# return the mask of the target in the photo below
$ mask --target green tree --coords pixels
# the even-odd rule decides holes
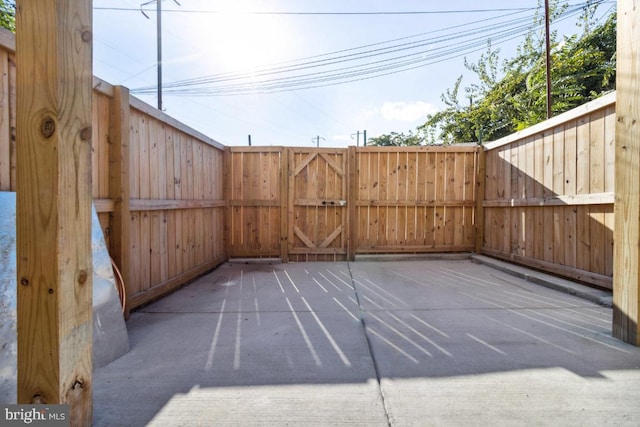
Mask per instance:
[[[15,1],[4,0],[0,0],[0,27],[7,29],[15,33]]]
[[[419,135],[409,131],[406,136],[404,132],[402,133],[391,132],[390,134],[384,134],[380,136],[371,138],[368,141],[368,145],[373,146],[414,146],[421,145],[424,139]]]
[[[426,122],[418,129],[426,135],[429,143],[449,143],[494,140],[542,121],[546,118],[546,68],[543,37],[535,33],[530,33],[519,47],[515,58],[499,63],[499,51],[489,47],[476,63],[465,63],[465,67],[477,75],[479,82],[464,88],[464,102],[460,101],[462,77],[458,78],[453,88],[441,96],[446,108],[428,116]],[[604,23],[597,25],[592,21],[594,11],[593,7],[586,7],[582,18],[583,34],[556,42],[556,35],[552,33],[552,79],[553,113],[558,114],[596,98],[615,88],[616,13],[612,13]],[[556,4],[554,9],[556,14],[563,9]]]

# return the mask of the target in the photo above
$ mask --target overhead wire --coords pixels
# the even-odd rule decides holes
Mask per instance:
[[[532,8],[502,8],[480,9],[449,10],[411,11],[367,11],[345,12],[297,12],[275,11],[236,11],[214,10],[192,10],[180,8],[182,9],[163,9],[163,13],[196,14],[204,14],[227,15],[231,14],[252,15],[309,16],[363,16],[386,15],[419,15],[452,14],[483,13],[495,12],[512,11],[527,10]],[[141,8],[113,7],[100,7],[96,6],[93,10],[122,11],[134,11],[139,12]]]
[[[509,20],[501,24],[475,28],[468,32],[449,34],[439,37],[370,50],[349,55],[343,55],[319,61],[295,64],[287,68],[275,66],[270,70],[266,67],[260,75],[252,74],[248,75],[238,74],[235,78],[228,74],[226,78],[221,78],[216,75],[167,83],[164,87],[167,94],[195,96],[230,95],[239,95],[253,93],[273,93],[295,89],[320,87],[363,80],[406,71],[439,62],[476,51],[481,45],[486,46],[487,39],[500,42],[505,42],[519,36],[532,28],[530,16]],[[271,79],[206,87],[202,85],[265,76],[321,67],[383,55],[468,37],[479,34],[483,35],[461,43],[444,45],[436,49],[432,49],[341,68]],[[582,3],[565,11],[557,20],[562,20],[574,16],[582,11],[586,3]],[[138,93],[151,93],[156,87],[143,87],[131,91]],[[500,31],[486,34],[488,29],[504,28]]]
[[[286,68],[286,64],[292,64],[303,65],[322,62],[320,61],[314,61],[306,63],[301,63],[304,61],[356,51],[361,50],[418,37],[442,32],[490,21],[514,15],[522,12],[515,12],[508,14],[502,15],[448,27],[445,29],[439,29],[412,35],[350,48],[300,58],[281,62],[274,64],[269,64],[259,67],[255,67],[247,69],[216,74],[206,77],[183,80],[186,81],[198,81],[199,79],[233,77],[248,75],[255,76],[257,73]],[[402,44],[383,48],[388,49],[402,45]],[[425,40],[419,40],[411,43],[420,43]],[[530,20],[531,18],[528,16],[522,19]],[[366,51],[369,52],[377,51],[378,49]],[[353,55],[359,55],[365,52],[361,52]],[[335,58],[335,57],[324,60],[328,61]],[[529,10],[536,9],[531,7]]]
[[[486,29],[494,29],[522,23],[527,23],[517,28],[524,29],[529,28],[531,19],[529,16],[498,25],[480,27],[468,32],[442,36],[430,39],[423,39],[408,43],[404,43],[360,52],[352,54],[336,56],[326,59],[307,62],[303,62],[288,66],[274,66],[270,68],[263,67],[244,72],[221,74],[181,80],[169,83],[163,87],[173,87],[188,86],[196,84],[213,83],[260,77],[327,66],[405,51],[467,37],[473,35],[486,33]],[[418,55],[429,51],[424,51],[402,56],[386,59],[378,62],[390,61],[413,55]],[[143,90],[147,88],[137,88],[137,90]],[[150,85],[148,89],[154,89]]]
[[[410,66],[417,63],[427,62],[436,58],[453,54],[467,53],[471,49],[479,47],[486,48],[486,37],[472,39],[473,43],[466,44],[462,49],[454,44],[447,45],[437,51],[423,51],[416,53],[342,68],[335,70],[310,73],[289,77],[278,78],[257,82],[240,83],[214,87],[216,93],[234,91],[251,90],[255,88],[265,90],[302,85],[315,82],[346,78],[391,70]],[[520,28],[503,33],[494,35],[494,41],[521,35]],[[168,92],[177,93],[186,93],[203,90],[202,88],[182,89],[177,89],[173,86],[167,85]],[[391,61],[397,61],[390,64],[378,65]],[[185,87],[181,85],[176,87]]]

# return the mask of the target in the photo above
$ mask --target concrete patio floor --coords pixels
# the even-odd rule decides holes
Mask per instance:
[[[417,425],[637,425],[640,418],[640,349],[611,338],[611,309],[466,260],[427,260],[423,261],[308,263],[263,265],[226,264],[175,293],[132,314],[127,323],[132,351],[94,374],[94,422],[95,426],[242,425]]]

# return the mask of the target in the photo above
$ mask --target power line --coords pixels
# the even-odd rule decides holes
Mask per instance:
[[[420,47],[431,46],[435,44],[467,37],[474,35],[486,33],[487,31],[506,27],[510,25],[522,24],[517,28],[524,29],[530,29],[531,16],[528,16],[496,24],[471,29],[466,32],[449,34],[429,39],[425,39],[373,49],[346,55],[333,56],[327,59],[296,63],[305,59],[285,62],[294,65],[265,67],[259,68],[244,72],[226,73],[171,82],[167,87],[191,86],[196,84],[213,83],[260,77],[270,75],[321,67],[378,56],[415,49]],[[415,53],[404,56],[418,55],[430,52],[430,50]],[[380,62],[395,60],[404,57],[394,57]],[[143,90],[149,88],[143,87],[135,90]],[[363,47],[348,50],[358,50]]]
[[[449,14],[489,13],[498,12],[531,10],[537,8],[527,7],[529,8],[504,8],[482,9],[452,10],[407,11],[371,11],[349,12],[288,12],[266,11],[233,11],[211,10],[196,10],[174,9],[167,9],[162,12],[169,13],[193,14],[240,15],[269,15],[312,16],[360,16],[383,15],[426,15]],[[138,11],[141,9],[121,7],[94,7],[94,10],[119,11]]]
[[[249,83],[241,83],[218,86],[219,89],[227,89],[259,84],[263,85],[285,80],[293,81],[297,79],[323,75],[336,77],[340,75],[329,73],[344,72],[355,69],[362,71],[370,71],[375,68],[363,68],[397,61],[393,64],[385,66],[379,71],[386,70],[388,66],[394,67],[410,65],[415,61],[408,58],[417,57],[417,62],[423,62],[436,56],[450,53],[451,49],[458,52],[468,51],[469,46],[475,47],[479,44],[484,46],[488,37],[495,40],[503,38],[505,34],[509,35],[515,31],[517,35],[530,28],[529,22],[531,18],[527,18],[527,23],[501,32],[486,34],[469,40],[472,45],[463,45],[456,43],[445,45],[437,49],[423,50],[412,53],[341,68],[280,78],[276,78]],[[265,71],[261,76],[265,76],[307,69],[324,67],[331,65],[372,57],[386,55],[390,53],[431,45],[439,42],[450,41],[482,32],[475,31],[468,34],[458,35],[424,41],[418,45],[403,49],[396,49],[381,53],[356,56],[341,59],[333,58],[321,63],[310,66],[297,66],[284,70],[276,70],[272,72]],[[252,74],[246,76],[240,74],[237,78],[217,79],[215,76],[184,80],[167,84],[166,87],[173,89],[234,80],[241,80],[247,77],[255,78],[261,75]],[[143,93],[153,89],[152,87],[134,88],[135,93]],[[178,89],[171,92],[178,93]]]
[[[299,62],[305,59],[284,62],[282,66],[264,67],[250,73],[234,72],[177,81],[166,85],[170,93],[177,95],[202,96],[212,96],[272,93],[342,84],[394,74],[422,67],[477,51],[484,47],[488,38],[495,44],[503,43],[518,37],[532,29],[531,16],[525,16],[496,24],[474,28],[464,32],[456,32],[437,37],[363,51],[346,55],[330,56],[331,54],[318,55],[314,57],[329,57],[322,60]],[[265,77],[278,74],[289,74],[298,71],[320,68],[352,61],[360,61],[366,58],[383,57],[392,53],[414,50],[428,45],[431,49],[419,51],[345,67],[331,69],[276,78],[267,78],[256,81],[255,77]],[[556,21],[558,22],[576,15],[582,11],[586,3],[581,3],[564,11]],[[354,51],[371,46],[381,46],[389,41],[339,51],[335,53]],[[468,39],[463,42],[452,43],[435,48],[431,45],[460,39]],[[131,90],[135,93],[147,93],[152,87],[145,87]],[[227,82],[240,81],[222,85],[202,86],[206,84]],[[411,38],[410,36],[394,40],[401,40]],[[251,77],[251,82],[241,81]]]
[[[217,74],[215,76],[224,77],[231,76],[244,73],[247,74],[251,73],[252,75],[257,72],[288,64],[293,64],[299,62],[339,54],[360,50],[376,46],[379,46],[400,41],[432,34],[438,33],[481,23],[491,21],[521,13],[520,11],[503,15],[495,16],[444,28],[407,36],[379,42],[372,43],[355,47],[300,58],[293,60],[284,61],[273,64],[267,64],[261,67],[255,67],[248,69],[240,70]],[[525,18],[530,20],[530,17]]]
[[[457,43],[449,44],[439,48],[380,60],[343,68],[253,82],[204,87],[199,84],[192,84],[193,88],[186,88],[184,84],[174,86],[170,84],[170,92],[174,94],[202,96],[219,95],[239,95],[245,93],[273,93],[294,87],[302,87],[306,88],[327,86],[336,81],[350,79],[343,82],[345,83],[392,74],[429,65],[486,48],[487,38],[493,41],[506,41],[520,36],[530,28],[528,24],[496,33],[492,33],[490,37],[477,37],[469,40],[464,44]],[[145,92],[137,89],[133,92]],[[367,76],[367,78],[353,78]]]

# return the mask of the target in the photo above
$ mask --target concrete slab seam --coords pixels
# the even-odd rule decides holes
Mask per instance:
[[[382,388],[380,370],[374,353],[372,344],[368,333],[367,332],[367,328],[359,295],[355,285],[350,263],[351,262],[347,261],[347,268],[349,272],[349,275],[358,307],[358,313],[361,325],[367,345],[368,351],[372,361],[376,376],[376,380],[378,385],[378,389],[388,426],[391,427],[391,421],[389,409],[387,405],[387,401],[384,392]]]

